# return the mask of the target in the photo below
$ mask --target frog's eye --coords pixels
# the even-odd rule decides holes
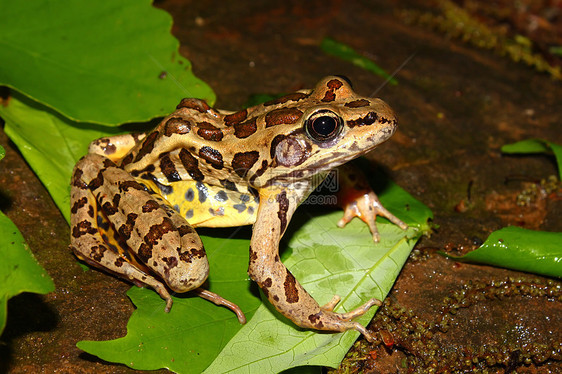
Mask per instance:
[[[341,131],[343,122],[341,118],[333,112],[326,110],[322,110],[315,113],[309,117],[305,124],[305,129],[308,136],[312,139],[316,141],[322,142],[334,139]]]

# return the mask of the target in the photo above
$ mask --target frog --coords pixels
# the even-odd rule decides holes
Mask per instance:
[[[366,154],[392,136],[397,127],[396,115],[382,99],[365,97],[356,94],[347,78],[331,75],[323,79],[312,89],[300,90],[249,108],[234,112],[212,108],[203,99],[183,98],[174,112],[164,118],[152,131],[101,138],[92,142],[86,155],[77,162],[71,177],[71,250],[80,260],[138,285],[152,287],[166,303],[165,311],[170,311],[173,302],[171,294],[188,292],[234,311],[241,323],[245,323],[245,315],[236,304],[204,288],[209,272],[209,265],[203,244],[195,229],[201,227],[225,227],[253,225],[250,242],[248,274],[271,304],[284,316],[301,328],[334,332],[356,330],[373,342],[373,336],[365,327],[354,320],[381,302],[374,297],[350,312],[340,313],[333,311],[341,298],[336,296],[322,307],[301,285],[279,258],[279,244],[297,207],[336,169],[342,181],[344,214],[338,224],[341,228],[357,216],[369,226],[374,242],[380,239],[375,222],[377,216],[384,217],[405,230],[407,225],[383,207],[359,169],[351,166],[350,161]]]

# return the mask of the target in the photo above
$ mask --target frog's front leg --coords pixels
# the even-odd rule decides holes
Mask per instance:
[[[336,313],[332,311],[339,300],[337,295],[333,300],[322,307],[316,301],[300,284],[280,260],[278,252],[280,240],[300,200],[288,191],[284,190],[277,192],[270,192],[265,195],[260,194],[260,203],[256,222],[254,226],[251,242],[249,272],[251,278],[256,281],[270,302],[282,314],[301,327],[322,330],[341,332],[353,329],[362,333],[370,341],[374,340],[364,326],[350,320],[365,313],[374,305],[380,305],[380,301],[372,299],[356,310],[346,313]]]
[[[200,286],[207,278],[209,266],[201,241],[191,226],[162,199],[134,180],[130,174],[118,167],[108,158],[90,153],[77,163],[73,173],[71,188],[72,213],[71,218],[71,248],[77,256],[90,264],[109,271],[138,284],[147,285],[155,289],[166,302],[166,310],[170,309],[172,302],[170,295],[163,283],[150,274],[157,274],[175,292],[186,292]],[[111,240],[108,235],[117,236],[117,240]]]
[[[404,230],[408,229],[408,225],[395,216],[384,207],[379,200],[376,194],[374,193],[361,170],[354,163],[348,163],[337,168],[337,175],[340,186],[338,194],[338,203],[344,210],[344,215],[338,223],[338,227],[343,227],[355,217],[358,217],[368,225],[375,242],[380,242],[380,235],[376,226],[375,220],[378,215],[384,217]]]

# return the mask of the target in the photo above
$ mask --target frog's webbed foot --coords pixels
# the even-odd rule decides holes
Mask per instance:
[[[382,302],[378,299],[372,298],[361,306],[357,308],[352,311],[345,313],[337,313],[338,318],[345,320],[350,320],[360,316],[364,314],[374,305],[381,306]],[[331,301],[323,306],[321,306],[321,310],[329,312],[332,312],[335,307],[341,299],[339,295],[334,295]]]
[[[328,318],[335,318],[340,321],[335,323],[343,329],[340,331],[345,331],[351,329],[353,329],[363,334],[368,341],[372,342],[373,338],[366,328],[357,322],[353,322],[352,320],[364,314],[369,311],[372,306],[380,306],[383,304],[380,300],[373,298],[368,301],[359,307],[349,312],[343,313],[336,313],[332,311],[342,298],[335,294],[331,301],[320,308],[326,316]]]
[[[200,297],[204,299],[212,302],[217,305],[226,307],[231,310],[236,314],[240,324],[246,324],[246,318],[239,306],[217,294],[205,289],[199,288],[193,291]]]
[[[404,230],[408,228],[407,224],[402,221],[390,212],[383,206],[374,192],[370,191],[365,193],[351,201],[347,202],[344,207],[344,216],[339,220],[338,225],[339,227],[343,227],[355,217],[357,217],[364,221],[369,227],[375,242],[380,242],[380,236],[375,221],[377,216],[381,216],[386,218]]]

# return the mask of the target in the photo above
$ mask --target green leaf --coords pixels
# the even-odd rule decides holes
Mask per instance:
[[[521,141],[515,143],[502,146],[501,151],[505,153],[512,154],[544,153],[550,154],[554,154],[558,166],[559,178],[562,179],[562,146],[545,140],[537,139],[529,139]]]
[[[165,11],[152,7],[150,0],[89,1],[74,0],[60,1],[38,0],[2,1],[0,8],[2,19],[0,23],[0,58],[2,65],[0,72],[0,84],[7,85],[75,120],[115,125],[126,122],[140,122],[168,114],[183,97],[196,97],[208,100],[211,105],[214,101],[214,95],[211,89],[192,74],[190,62],[178,53],[179,43],[170,33],[173,18]]]
[[[39,265],[28,248],[20,232],[10,219],[0,212],[0,324],[0,334],[5,327],[7,316],[7,303],[10,298],[23,292],[31,292],[45,294],[54,290],[54,283],[43,268]]]
[[[13,93],[6,106],[0,106],[0,116],[5,120],[5,132],[18,147],[27,161],[46,187],[58,207],[69,223],[70,206],[69,197],[71,173],[74,165],[80,157],[86,153],[88,145],[92,140],[111,133],[116,134],[118,129],[91,124],[78,124],[70,120],[40,104],[29,99],[21,94]]]
[[[321,44],[321,49],[326,53],[340,58],[384,78],[388,80],[390,84],[394,85],[398,84],[397,80],[387,73],[384,69],[380,67],[371,60],[361,55],[348,45],[341,43],[329,38],[324,38]]]
[[[476,262],[533,273],[562,278],[562,232],[550,232],[536,231],[510,226],[491,233],[485,243],[477,249],[461,257],[451,257],[457,260]]]
[[[204,237],[205,247],[208,251],[211,266],[210,283],[211,290],[240,305],[250,319],[243,327],[239,325],[233,313],[196,298],[175,298],[171,313],[167,315],[163,312],[164,302],[151,290],[133,288],[128,293],[137,307],[129,323],[127,337],[107,342],[79,342],[78,347],[107,361],[120,362],[137,369],[153,369],[164,367],[180,373],[196,373],[206,368],[209,373],[230,371],[272,373],[303,365],[337,365],[358,336],[358,332],[322,333],[300,329],[277,313],[268,302],[260,306],[256,285],[248,280],[247,269],[249,240],[229,240]],[[394,207],[394,213],[401,217],[410,217],[412,226],[406,233],[382,218],[378,224],[382,239],[380,243],[374,244],[367,226],[359,220],[354,220],[343,229],[336,228],[336,223],[342,212],[320,215],[308,207],[300,207],[288,229],[297,231],[287,233],[282,256],[284,262],[309,292],[322,304],[330,300],[335,293],[343,297],[336,311],[351,310],[373,297],[384,299],[417,239],[429,229],[427,221],[431,214],[430,210],[395,185],[387,184],[387,189],[379,195],[384,205]],[[367,325],[375,312],[374,308],[357,321]],[[222,288],[225,284],[233,286],[230,290]]]
[[[2,160],[5,156],[5,150],[0,144],[0,160]]]

